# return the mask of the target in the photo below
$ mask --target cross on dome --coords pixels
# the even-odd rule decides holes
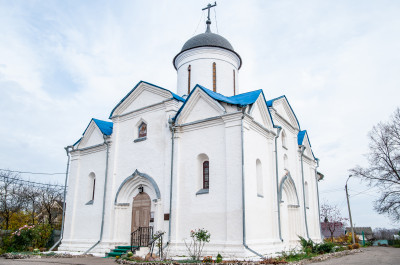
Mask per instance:
[[[215,1],[213,6],[212,4],[211,6],[210,2],[207,6],[208,7],[206,7],[201,10],[205,11],[203,10],[208,10],[208,14],[206,24],[207,24],[207,28],[206,32],[211,32],[210,29],[211,20],[210,19],[210,10],[211,8],[216,6],[217,5]]]

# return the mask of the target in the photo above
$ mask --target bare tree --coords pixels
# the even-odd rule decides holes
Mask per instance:
[[[370,186],[379,188],[381,196],[375,201],[374,209],[381,214],[387,214],[393,221],[398,222],[400,221],[400,109],[398,107],[388,122],[381,122],[376,125],[369,134],[370,143],[369,144],[369,153],[366,155],[370,166],[366,167],[357,166],[350,170],[353,175],[367,181]]]
[[[25,208],[26,212],[30,213],[31,217],[31,222],[30,220],[31,225],[35,225],[35,222],[39,213],[40,209],[39,196],[42,191],[41,189],[36,186],[32,184],[28,185],[26,183],[23,188],[23,195],[25,198]]]
[[[393,239],[393,236],[398,234],[399,233],[399,229],[392,229],[380,228],[376,228],[373,230],[374,238],[377,239],[386,239],[388,240]]]
[[[325,202],[321,204],[320,209],[321,223],[321,227],[329,231],[331,235],[331,239],[333,240],[334,235],[335,231],[336,231],[342,228],[347,220],[347,218],[342,217],[342,215],[339,209],[336,205],[331,205]]]
[[[42,189],[39,196],[39,200],[41,209],[41,214],[44,221],[48,223],[53,229],[56,223],[56,218],[61,215],[62,210],[60,212],[60,209],[62,209],[61,203],[62,194],[62,190],[58,187],[48,185]]]
[[[19,175],[11,172],[10,171],[0,170],[0,208],[1,228],[7,230],[9,229],[10,223],[11,218],[13,214],[17,213],[22,210],[24,203],[22,184],[21,179]]]

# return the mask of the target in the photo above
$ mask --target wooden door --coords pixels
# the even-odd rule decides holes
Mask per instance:
[[[149,227],[150,218],[151,204],[151,200],[148,194],[144,192],[137,194],[137,196],[133,199],[132,210],[132,218],[131,229],[131,233],[138,229],[140,227]]]

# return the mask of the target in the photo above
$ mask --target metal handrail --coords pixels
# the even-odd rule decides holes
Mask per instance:
[[[131,234],[131,250],[132,252],[140,247],[144,247],[148,246],[153,237],[153,227],[149,226],[150,227],[140,227],[133,232]]]
[[[154,248],[154,245],[157,240],[160,239],[159,250],[158,248],[159,256],[159,257],[162,261],[162,257],[163,251],[162,253],[163,243],[163,236],[165,232],[160,232],[162,233],[156,233],[156,234],[153,238],[149,243],[149,246],[151,243],[151,250],[150,255],[152,256]]]

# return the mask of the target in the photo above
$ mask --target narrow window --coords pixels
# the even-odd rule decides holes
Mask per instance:
[[[203,189],[209,189],[209,161],[204,161],[203,164]]]
[[[233,90],[235,96],[236,94],[236,89],[235,74],[235,70],[233,70]]]
[[[88,177],[88,188],[87,197],[89,201],[86,204],[88,205],[93,204],[94,199],[95,195],[95,190],[96,178],[95,173],[91,172]]]
[[[216,92],[216,64],[217,63],[213,62],[213,91]]]
[[[256,161],[256,168],[257,186],[257,194],[259,197],[263,197],[263,182],[262,169],[262,165],[260,160],[258,158]]]
[[[188,95],[190,94],[191,80],[191,65],[189,65],[187,71],[188,69]]]
[[[146,137],[147,135],[147,124],[143,122],[142,122],[138,129],[138,136],[139,138]]]
[[[92,195],[92,199],[90,200],[94,200],[95,191],[95,187],[96,179],[94,176],[93,180],[93,184]]]

